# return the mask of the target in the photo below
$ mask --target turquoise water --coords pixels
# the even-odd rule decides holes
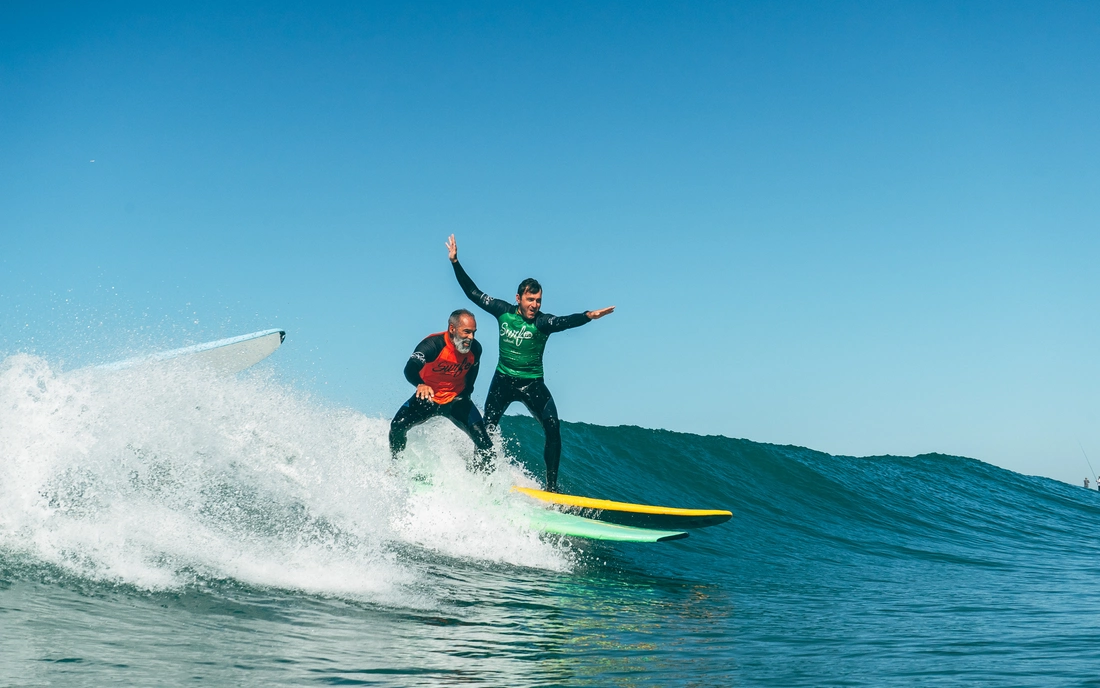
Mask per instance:
[[[413,431],[406,459],[391,467],[385,449],[386,420],[335,408],[260,376],[221,380],[178,368],[58,373],[40,358],[18,354],[0,363],[0,685],[294,685],[889,686],[893,685],[1100,686],[1100,542],[1096,535],[1100,493],[954,456],[842,458],[802,448],[636,428],[564,424],[563,489],[622,500],[733,510],[734,520],[669,544],[631,545],[541,537],[516,524],[511,483],[535,484],[525,468],[540,476],[541,433],[529,418],[506,418],[506,447],[492,476],[469,475],[463,468],[469,441],[442,421]]]

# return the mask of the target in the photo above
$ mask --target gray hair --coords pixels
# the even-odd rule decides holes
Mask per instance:
[[[476,321],[473,313],[466,309],[457,309],[451,313],[448,319],[448,327],[457,327],[462,316],[468,316]]]

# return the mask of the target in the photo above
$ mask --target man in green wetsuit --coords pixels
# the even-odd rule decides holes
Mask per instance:
[[[545,434],[544,460],[546,465],[546,490],[556,491],[561,449],[560,424],[554,400],[543,379],[543,353],[550,334],[583,325],[613,312],[615,306],[560,317],[541,312],[542,287],[535,279],[529,278],[520,283],[514,304],[491,297],[480,291],[458,262],[456,238],[452,234],[446,243],[449,255],[457,280],[469,299],[497,319],[499,330],[499,361],[486,398],[485,421],[490,428],[496,426],[508,406],[519,400],[541,424]]]

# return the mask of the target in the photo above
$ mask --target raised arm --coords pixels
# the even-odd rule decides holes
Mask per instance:
[[[497,317],[514,309],[514,305],[502,300],[494,298],[479,290],[460,264],[457,257],[457,247],[454,236],[452,234],[446,243],[450,260],[457,280],[467,297],[474,303],[487,312]]]

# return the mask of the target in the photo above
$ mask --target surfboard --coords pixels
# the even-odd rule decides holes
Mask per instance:
[[[640,543],[652,543],[669,541],[689,537],[687,532],[659,529],[648,529],[619,525],[595,520],[572,514],[563,513],[539,504],[514,504],[506,518],[514,524],[542,533],[597,540]],[[408,488],[412,494],[423,494],[432,490],[431,478],[420,473],[413,476]],[[500,502],[494,499],[494,504],[500,507]]]
[[[141,365],[175,359],[186,358],[222,374],[230,374],[242,371],[268,357],[281,345],[285,338],[285,331],[272,329],[214,341],[103,365],[96,367],[102,369],[119,370]]]
[[[512,491],[519,492],[543,503],[557,506],[571,512],[564,515],[574,515],[591,520],[641,529],[659,529],[678,530],[708,527],[726,522],[732,517],[732,512],[724,510],[687,509],[628,503],[548,492],[531,488],[515,486]]]
[[[540,532],[598,540],[641,543],[665,542],[689,537],[687,532],[632,527],[594,520],[575,515],[563,513],[550,509],[536,509],[529,514],[529,526]]]

